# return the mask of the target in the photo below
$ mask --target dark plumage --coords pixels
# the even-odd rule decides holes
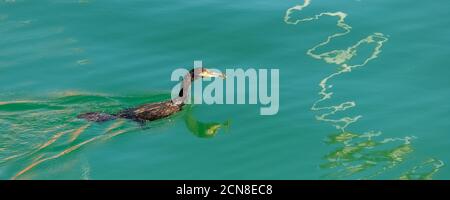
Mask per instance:
[[[102,122],[120,118],[130,119],[136,121],[140,122],[151,121],[167,117],[182,110],[185,101],[188,96],[188,93],[191,83],[198,78],[205,77],[220,77],[225,78],[224,74],[212,72],[204,68],[194,68],[189,73],[184,76],[181,89],[177,98],[161,102],[145,104],[140,106],[119,111],[118,113],[112,114],[97,112],[91,112],[82,114],[77,116],[77,118],[85,119],[89,121],[98,122]]]

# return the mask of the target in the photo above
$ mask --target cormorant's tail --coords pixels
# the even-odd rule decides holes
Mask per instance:
[[[89,120],[87,121],[98,122],[103,122],[111,120],[117,119],[117,116],[106,113],[96,112],[88,112],[90,113],[86,113],[78,115],[77,118],[84,119]]]

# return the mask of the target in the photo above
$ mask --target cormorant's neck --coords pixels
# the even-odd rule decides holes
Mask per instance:
[[[182,83],[181,84],[181,88],[178,96],[175,100],[174,102],[177,104],[184,104],[185,100],[188,98],[191,84],[193,80],[193,77],[191,73],[188,73],[183,79]]]

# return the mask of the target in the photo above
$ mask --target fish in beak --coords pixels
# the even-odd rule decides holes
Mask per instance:
[[[209,70],[203,70],[199,75],[202,77],[210,78],[213,77],[218,77],[224,79],[226,79],[226,75],[224,73],[211,71]]]

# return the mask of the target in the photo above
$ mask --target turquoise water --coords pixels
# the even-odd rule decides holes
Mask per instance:
[[[450,179],[450,171],[446,168],[450,161],[449,110],[448,69],[450,45],[450,4],[443,0],[428,2],[377,0],[312,1],[303,9],[292,9],[288,20],[284,18],[288,9],[305,3],[301,0],[275,1],[234,1],[205,0],[197,1],[165,0],[148,1],[54,0],[0,0],[0,179]],[[280,111],[274,116],[259,116],[260,105],[194,105],[171,117],[142,126],[131,121],[119,120],[98,124],[76,119],[77,114],[92,111],[112,112],[131,106],[168,99],[175,83],[170,81],[172,71],[180,67],[191,68],[194,60],[202,60],[205,66],[221,69],[232,68],[280,68]],[[319,83],[329,76],[343,69],[343,64],[356,67],[329,80],[325,86],[327,92],[333,92],[332,97],[323,101]],[[332,122],[319,118],[346,101],[356,105],[328,117],[347,120]],[[315,20],[296,22],[323,13],[335,13],[339,11],[346,14],[343,27],[335,24],[341,15],[325,14]],[[327,38],[343,32],[347,28],[348,32],[323,45]],[[363,116],[352,123],[347,123],[356,116]],[[348,49],[361,41],[361,45]],[[331,106],[328,110],[316,109]],[[345,129],[334,128],[346,125]]]

